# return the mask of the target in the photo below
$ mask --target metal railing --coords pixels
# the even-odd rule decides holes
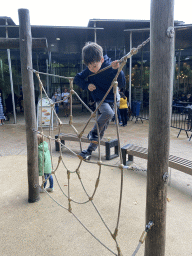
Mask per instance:
[[[188,133],[188,132],[192,132],[192,103],[180,103],[176,104],[173,104],[172,108],[171,123],[171,127],[179,130],[177,137],[180,135],[181,131],[185,131],[187,136],[189,139],[190,140],[192,138],[192,134],[189,138]],[[135,116],[136,117],[136,121],[141,120],[149,120],[149,103],[147,102],[142,102],[139,114],[137,116],[133,115],[132,114],[132,118],[129,120],[133,120]]]
[[[191,105],[187,104],[182,104],[182,105],[177,104],[172,106],[172,112],[171,123],[171,127],[174,128],[179,129],[179,132],[177,136],[178,138],[182,130],[186,132],[187,137],[189,137],[188,134],[189,131],[192,131],[192,110]],[[190,138],[191,140],[191,137]]]

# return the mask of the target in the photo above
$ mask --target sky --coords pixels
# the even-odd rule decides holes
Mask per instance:
[[[117,19],[146,20],[150,20],[150,4],[151,0],[138,0],[134,1],[126,0],[119,1],[99,0],[94,1],[88,0],[58,0],[54,1],[34,0],[30,1],[16,0],[11,0],[7,1],[3,1],[3,4],[1,4],[0,12],[0,16],[5,16],[10,17],[19,26],[18,9],[24,8],[29,10],[30,18],[30,25],[40,25],[63,26],[82,26],[86,27],[88,25],[89,19]],[[187,24],[192,24],[191,0],[174,0],[174,19],[179,21],[183,21]]]

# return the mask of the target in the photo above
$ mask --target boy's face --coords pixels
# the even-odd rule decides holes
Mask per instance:
[[[93,62],[89,64],[88,63],[88,68],[92,73],[96,73],[100,70],[101,66],[104,61],[104,59],[102,56],[101,61],[97,62]]]

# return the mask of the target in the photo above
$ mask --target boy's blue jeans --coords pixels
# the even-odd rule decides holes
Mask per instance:
[[[53,178],[51,174],[44,174],[46,182],[44,184],[44,189],[46,187],[47,183],[47,179],[49,179],[50,188],[53,188]]]
[[[108,103],[103,102],[100,107],[99,110],[101,114],[97,120],[100,134],[100,139],[102,139],[105,131],[107,128],[109,123],[113,117],[114,115],[113,106],[112,106]],[[90,151],[95,151],[99,145],[92,143],[91,142],[87,150]],[[97,125],[96,122],[91,132],[97,133]],[[98,106],[100,102],[97,102],[96,104],[96,108]]]
[[[55,110],[58,115],[59,112],[59,106],[56,106],[55,104]]]

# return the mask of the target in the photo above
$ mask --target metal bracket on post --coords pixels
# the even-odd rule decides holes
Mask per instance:
[[[167,182],[169,177],[168,172],[165,172],[163,176],[163,181],[166,182]]]
[[[167,30],[167,36],[170,38],[174,37],[175,32],[174,31],[174,27],[169,27]]]

